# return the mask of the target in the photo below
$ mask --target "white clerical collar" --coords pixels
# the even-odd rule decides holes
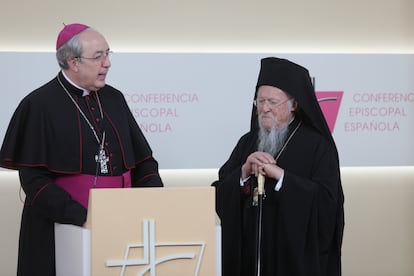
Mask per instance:
[[[83,91],[83,96],[85,96],[89,95],[90,91],[89,93],[89,90],[83,88],[74,83],[73,81],[69,79],[63,70],[62,69],[62,73],[65,78],[70,84]]]

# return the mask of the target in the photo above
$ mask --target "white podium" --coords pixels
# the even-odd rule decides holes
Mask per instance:
[[[150,276],[202,276],[221,275],[221,229],[215,211],[215,193],[213,187],[193,187],[189,188],[140,188],[118,189],[92,189],[90,193],[87,224],[85,228],[71,225],[56,224],[55,228],[57,276],[112,276],[116,275],[125,276],[135,275]]]

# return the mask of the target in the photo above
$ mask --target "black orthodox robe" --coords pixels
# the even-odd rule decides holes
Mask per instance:
[[[343,199],[337,155],[334,146],[318,132],[309,126],[302,124],[291,139],[277,161],[277,165],[284,169],[283,185],[279,191],[275,191],[276,180],[265,178],[265,198],[263,202],[261,276],[341,276],[341,262],[340,258],[343,226]],[[222,276],[256,276],[256,243],[257,207],[252,206],[252,191],[257,182],[254,177],[242,188],[240,184],[241,167],[249,155],[257,150],[257,131],[251,131],[240,138],[229,159],[219,170],[219,179],[212,184],[216,189],[216,210],[221,220],[222,232]],[[299,123],[295,121],[290,128],[290,132]]]
[[[60,72],[56,78],[27,95],[20,103],[12,117],[0,153],[0,166],[18,170],[21,184],[26,196],[22,214],[19,244],[18,275],[40,275],[44,276],[55,275],[54,234],[54,222],[82,226],[86,220],[87,210],[72,198],[65,190],[54,184],[53,180],[57,177],[64,175],[88,174],[95,175],[97,171],[95,158],[99,145],[90,127],[78,109],[66,93],[59,80],[77,103],[94,128],[100,140],[105,131],[104,149],[109,157],[109,172],[105,174],[98,171],[98,175],[118,176],[130,169],[132,187],[161,187],[163,184],[158,172],[158,162],[153,158],[151,149],[133,116],[121,92],[107,84],[97,92],[92,92],[87,96],[82,96],[82,91],[71,85]]]

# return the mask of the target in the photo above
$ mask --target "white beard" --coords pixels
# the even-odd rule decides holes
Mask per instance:
[[[269,130],[263,128],[259,122],[260,128],[258,134],[258,150],[261,151],[266,152],[273,156],[277,156],[276,155],[282,148],[287,138],[288,132],[288,126],[286,126],[282,128],[277,128],[274,126]]]

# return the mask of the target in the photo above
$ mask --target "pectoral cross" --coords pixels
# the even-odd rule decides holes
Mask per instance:
[[[102,147],[101,147],[97,155],[95,155],[95,160],[100,166],[100,171],[103,175],[104,174],[108,173],[108,166],[107,164],[109,160],[109,157],[106,156],[105,151]]]

